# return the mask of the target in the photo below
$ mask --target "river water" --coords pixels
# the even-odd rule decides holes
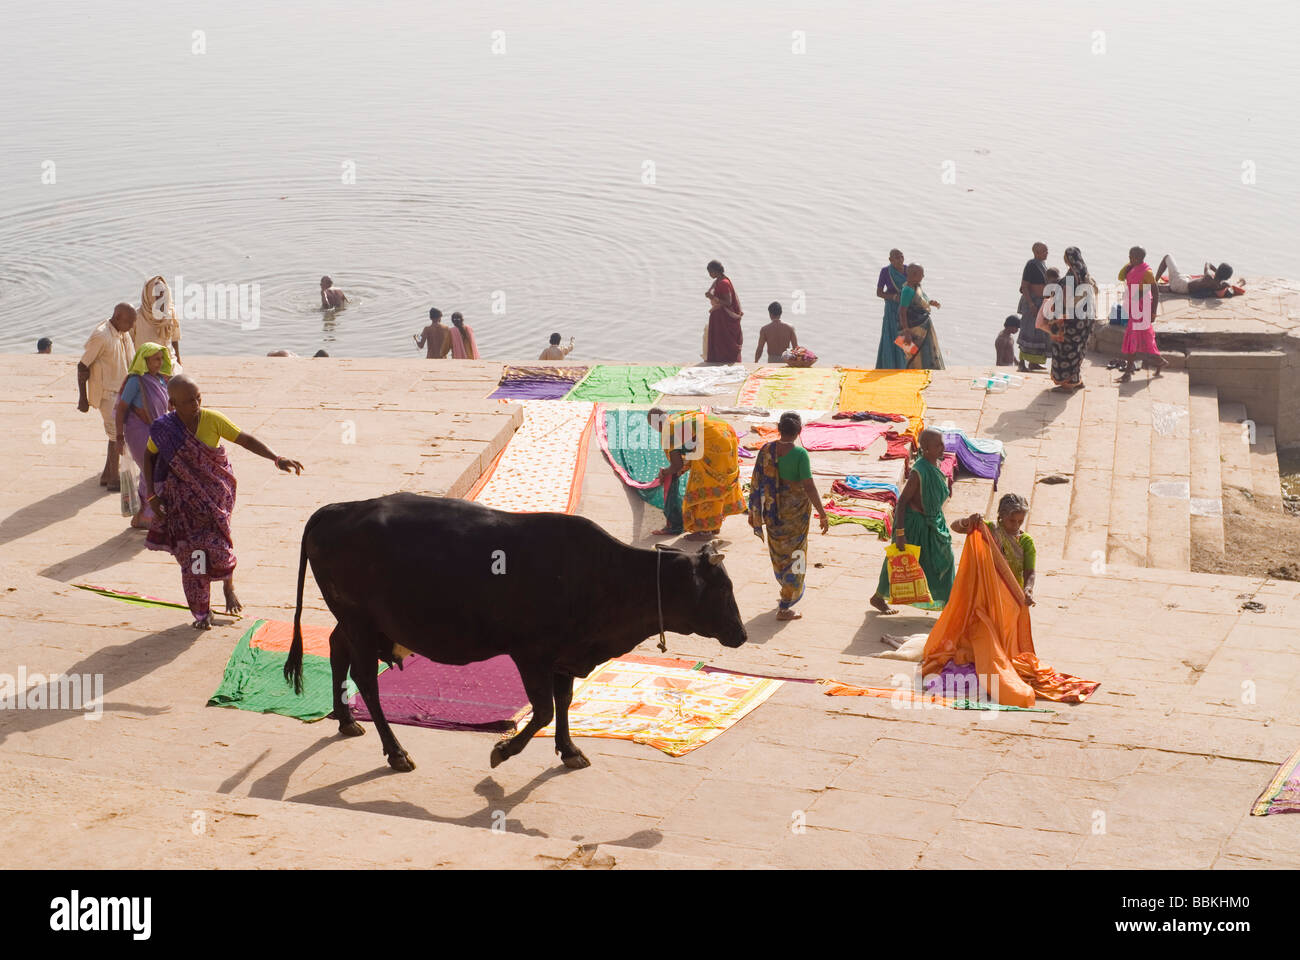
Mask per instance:
[[[182,277],[200,301],[229,284],[258,299],[242,318],[232,305],[184,322],[182,353],[260,354],[275,348],[349,356],[419,356],[411,341],[432,305],[466,314],[486,358],[533,359],[553,331],[578,339],[573,359],[696,359],[706,314],[707,260],[724,262],[743,303],[749,360],[769,301],[783,302],[803,341],[829,362],[873,364],[882,313],[872,285],[892,245],[926,267],[926,291],[944,305],[934,316],[949,363],[992,363],[994,337],[1016,303],[1020,271],[1035,239],[1048,243],[1051,263],[1077,244],[1099,277],[1112,279],[1131,244],[1177,255],[1184,270],[1207,258],[1232,262],[1240,275],[1293,275],[1300,204],[1300,137],[1296,118],[1300,3],[1054,4],[989,2],[760,4],[755,2],[547,3],[51,2],[8,0],[0,101],[0,351],[29,352],[42,334],[71,354],[119,299],[137,302],[146,276]],[[319,277],[328,272],[353,302],[332,318],[319,311]]]

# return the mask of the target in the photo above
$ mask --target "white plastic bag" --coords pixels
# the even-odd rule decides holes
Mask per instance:
[[[140,474],[136,465],[129,452],[124,452],[120,459],[120,466],[119,470],[121,511],[123,517],[133,517],[141,511],[141,503],[138,486]]]

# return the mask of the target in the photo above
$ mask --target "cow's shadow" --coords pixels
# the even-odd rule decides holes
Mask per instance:
[[[287,797],[289,781],[294,772],[316,754],[347,738],[337,735],[321,738],[252,783],[248,796],[257,798],[297,802],[465,826],[502,830],[508,833],[545,838],[550,836],[541,830],[527,828],[518,820],[509,820],[505,815],[541,785],[570,771],[561,766],[549,768],[508,795],[492,775],[487,776],[474,787],[474,792],[486,801],[484,808],[462,816],[445,816],[436,814],[412,802],[396,800],[350,801],[342,795],[349,788],[390,776],[394,772],[385,766],[377,766],[372,770]],[[222,784],[218,792],[230,793],[266,755],[265,751],[262,756]]]

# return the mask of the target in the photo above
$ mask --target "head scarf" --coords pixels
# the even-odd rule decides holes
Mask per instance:
[[[999,519],[1012,514],[1020,512],[1027,512],[1029,508],[1028,501],[1024,497],[1012,493],[1008,493],[1001,498],[998,508],[998,515]]]
[[[159,371],[162,376],[172,376],[172,363],[170,353],[164,346],[153,342],[148,342],[141,345],[137,350],[128,371],[128,375],[143,375],[148,373],[147,359],[154,354],[161,352],[163,356],[162,364]]]
[[[1066,263],[1074,269],[1078,278],[1082,282],[1086,282],[1090,279],[1088,269],[1078,247],[1068,247],[1064,252],[1064,258]]]
[[[163,340],[168,343],[178,338],[178,324],[171,292],[165,280],[160,274],[146,280],[142,290],[141,305],[139,311],[141,319],[151,326],[156,325]],[[157,283],[162,283],[162,305],[160,311],[155,313],[157,299],[154,288]]]

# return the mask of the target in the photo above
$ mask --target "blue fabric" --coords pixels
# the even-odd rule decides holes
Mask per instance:
[[[133,375],[128,377],[122,390],[119,399],[125,403],[128,407],[138,407],[143,409],[142,394],[139,376]]]
[[[892,492],[897,496],[902,492],[897,485],[886,482],[873,480],[859,476],[854,475],[844,478],[844,482],[847,486],[863,491],[886,490]]]

